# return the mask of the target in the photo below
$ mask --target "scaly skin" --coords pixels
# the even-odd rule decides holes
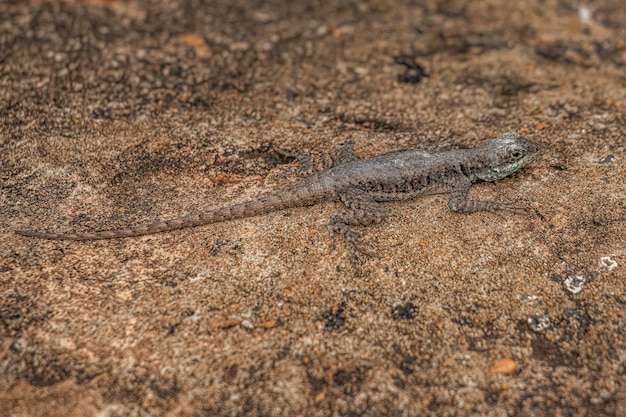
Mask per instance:
[[[343,201],[347,210],[332,213],[327,222],[328,228],[332,239],[337,231],[347,236],[353,255],[355,250],[370,253],[368,249],[361,243],[360,236],[351,226],[364,226],[381,222],[385,217],[385,211],[377,202],[404,200],[427,194],[450,193],[449,209],[460,212],[492,211],[497,210],[526,211],[523,207],[508,203],[465,199],[470,186],[478,181],[493,181],[506,177],[531,162],[539,150],[539,146],[515,133],[506,133],[473,149],[437,152],[415,149],[401,150],[357,161],[350,143],[313,161],[301,155],[301,173],[312,175],[293,187],[264,196],[254,200],[201,213],[139,227],[86,233],[51,233],[17,230],[16,234],[47,239],[70,240],[96,240],[140,236],[259,215],[288,208],[312,205],[325,201]]]

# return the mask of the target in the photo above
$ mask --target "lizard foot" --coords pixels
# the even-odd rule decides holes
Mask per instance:
[[[461,190],[460,192],[453,192],[448,204],[450,209],[457,212],[466,213],[472,213],[482,211],[487,211],[491,212],[500,210],[513,212],[519,214],[527,214],[532,210],[527,206],[518,202],[480,201],[482,200],[469,200],[465,199],[465,190]]]
[[[336,232],[342,233],[347,239],[350,249],[351,258],[355,259],[357,252],[373,257],[377,257],[378,255],[375,250],[368,245],[364,240],[362,236],[362,232],[353,229],[345,223],[329,223],[327,226],[329,231],[331,244],[330,245],[331,249],[334,250],[334,237]]]

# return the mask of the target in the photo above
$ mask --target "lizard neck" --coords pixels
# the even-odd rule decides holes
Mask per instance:
[[[477,151],[476,147],[471,149],[467,149],[460,151],[454,151],[453,155],[454,161],[451,161],[451,165],[457,165],[462,174],[468,178],[473,183],[481,181],[481,174],[484,170],[489,168],[491,163],[485,155]]]

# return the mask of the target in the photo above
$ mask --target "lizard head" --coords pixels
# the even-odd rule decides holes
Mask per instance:
[[[482,156],[486,156],[488,160],[488,166],[475,172],[476,176],[483,181],[494,181],[505,177],[532,162],[535,156],[540,150],[540,146],[516,133],[508,132],[495,139],[488,141],[477,148]]]

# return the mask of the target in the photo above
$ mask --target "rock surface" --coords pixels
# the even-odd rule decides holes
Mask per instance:
[[[523,2],[406,1],[153,1],[92,0],[0,3],[0,409],[12,416],[242,416],[626,416],[626,25],[626,3],[614,0],[589,3],[531,0]],[[538,212],[529,216],[501,213],[456,214],[447,209],[447,195],[387,204],[389,220],[363,232],[382,257],[362,260],[361,277],[352,269],[344,241],[338,238],[336,251],[330,251],[324,219],[338,206],[332,203],[153,236],[98,242],[45,241],[15,236],[13,230],[82,231],[143,224],[248,199],[297,181],[270,146],[323,152],[351,139],[361,158],[434,140],[452,147],[472,146],[506,131],[518,131],[544,147],[538,160],[510,178],[471,189],[483,198],[525,202]],[[512,372],[490,371],[504,357],[515,365]]]

